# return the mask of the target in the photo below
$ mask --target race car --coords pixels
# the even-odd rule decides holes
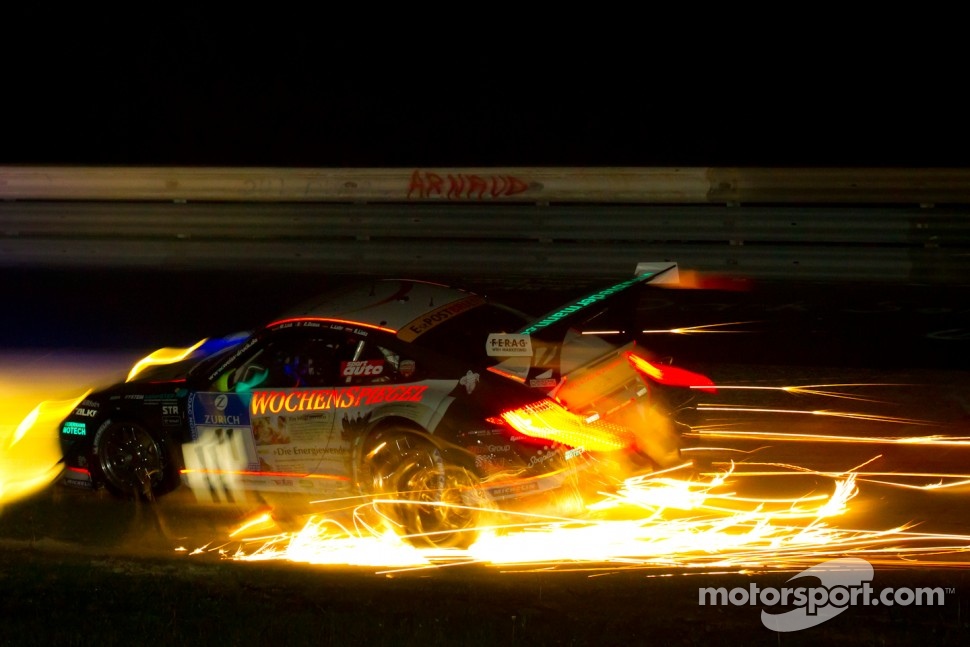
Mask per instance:
[[[657,360],[635,340],[611,331],[594,331],[608,313],[630,311],[629,297],[642,286],[676,278],[677,264],[641,265],[633,278],[608,285],[536,319],[474,292],[430,282],[398,279],[355,281],[296,307],[253,333],[203,341],[180,352],[164,348],[134,366],[125,382],[88,394],[59,427],[66,485],[106,490],[120,497],[153,499],[187,486],[203,501],[236,501],[252,492],[298,492],[314,498],[349,496],[394,503],[382,513],[406,539],[418,545],[451,546],[472,542],[481,510],[514,508],[592,479],[605,466],[665,467],[680,460],[676,412],[691,409],[693,391],[715,389],[707,377]]]

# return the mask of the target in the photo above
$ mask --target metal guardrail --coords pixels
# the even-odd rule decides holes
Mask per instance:
[[[647,204],[970,204],[970,169],[955,168],[557,168],[347,169],[137,167],[30,167],[2,166],[0,170],[0,200],[103,200],[176,201],[398,203],[429,202],[467,203],[488,202],[546,204],[556,203]]]
[[[331,274],[409,274],[423,277],[459,274],[474,277],[599,277],[627,275],[639,260],[675,260],[688,269],[748,278],[956,283],[970,281],[970,207],[870,206],[576,205],[462,204],[169,203],[155,202],[69,202],[14,201],[0,203],[0,267],[130,267],[207,270],[237,268],[250,271],[310,271]]]
[[[0,167],[0,267],[148,267],[164,269],[249,269],[354,274],[464,275],[471,277],[621,277],[642,260],[676,260],[688,269],[746,278],[970,283],[970,169],[751,169],[747,168],[439,169],[329,169]]]
[[[278,240],[367,240],[403,238],[433,240],[526,240],[552,242],[582,240],[668,243],[683,242],[721,242],[734,245],[784,243],[902,245],[930,247],[970,246],[970,208],[897,206],[813,206],[809,207],[765,206],[552,205],[540,208],[518,205],[365,204],[336,205],[332,204],[53,202],[0,202],[0,234],[7,238],[106,239]]]

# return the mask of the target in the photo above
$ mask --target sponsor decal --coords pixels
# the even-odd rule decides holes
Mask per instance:
[[[424,385],[409,385],[407,386],[367,386],[293,391],[271,390],[253,392],[250,408],[251,415],[260,415],[350,408],[395,402],[420,402],[428,387]]]
[[[224,425],[239,426],[243,424],[241,416],[237,415],[205,414],[203,414],[202,419],[195,421],[200,424],[213,425]]]
[[[328,447],[311,447],[288,446],[284,447],[277,447],[271,452],[278,456],[308,456],[312,457],[325,456],[344,456],[350,454],[350,449],[343,447],[332,448]]]
[[[62,434],[67,435],[75,435],[82,436],[87,435],[86,424],[81,422],[65,422],[61,430]]]
[[[468,394],[473,392],[480,380],[480,375],[469,370],[459,381],[460,384],[465,387]]]
[[[304,326],[308,327],[312,325],[313,327],[324,328],[336,331],[345,331],[361,337],[365,337],[369,335],[370,331],[366,328],[356,327],[348,322],[320,320],[312,320],[305,322]]]
[[[97,409],[80,407],[74,410],[74,415],[82,417],[96,417],[97,413]]]
[[[489,335],[486,344],[486,351],[489,356],[532,356],[533,354],[530,335],[515,334],[494,333]]]
[[[398,335],[399,339],[409,342],[428,331],[459,314],[483,304],[485,299],[476,295],[471,295],[458,301],[440,307],[414,320],[402,327]]]
[[[415,373],[416,367],[414,360],[402,360],[399,365],[399,371],[400,375],[406,378],[410,377]]]
[[[492,471],[500,468],[505,463],[494,454],[480,454],[475,456],[475,464],[476,468],[487,471]]]
[[[565,460],[570,460],[579,456],[583,454],[585,451],[583,447],[576,447],[565,452],[564,455]]]
[[[534,481],[524,483],[510,486],[491,488],[488,490],[491,495],[495,497],[506,497],[513,495],[536,491],[539,489],[539,484]]]
[[[210,381],[214,381],[242,355],[250,349],[257,342],[257,338],[252,337],[241,346],[229,357],[218,366],[214,371],[209,374],[208,379]]]
[[[361,361],[347,361],[341,362],[340,370],[342,377],[369,376],[378,376],[382,374],[384,370],[384,360],[365,360]]]
[[[497,428],[489,428],[491,429],[471,430],[462,433],[462,435],[475,436],[484,436],[501,435],[505,433],[503,429]]]
[[[189,403],[190,418],[193,428],[199,429],[210,426],[233,427],[248,427],[250,423],[246,398],[239,394],[209,393],[197,393],[190,396]],[[176,405],[163,405],[163,414],[168,419],[177,420],[178,409]]]
[[[547,451],[540,450],[537,454],[531,457],[529,461],[529,466],[533,467],[544,464],[556,458],[559,454],[553,451]]]
[[[546,378],[542,379],[529,379],[528,385],[533,388],[551,388],[556,386],[556,380],[552,378]]]

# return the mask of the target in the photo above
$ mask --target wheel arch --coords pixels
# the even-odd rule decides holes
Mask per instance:
[[[161,457],[165,461],[161,478],[158,488],[153,487],[153,496],[164,494],[175,489],[180,481],[180,471],[183,466],[179,442],[174,439],[170,433],[156,428],[140,416],[129,411],[117,409],[108,412],[100,419],[89,449],[88,465],[91,475],[96,487],[104,487],[117,496],[131,496],[112,485],[111,480],[105,470],[102,455],[106,433],[120,426],[129,425],[145,432],[158,447]]]
[[[444,461],[467,469],[480,478],[483,476],[477,468],[474,455],[467,450],[430,433],[418,423],[405,417],[395,416],[388,416],[373,422],[367,430],[360,437],[354,448],[353,459],[354,481],[362,492],[366,489],[366,464],[369,456],[378,445],[382,436],[391,432],[401,433],[413,437],[416,441],[430,444],[440,451]]]

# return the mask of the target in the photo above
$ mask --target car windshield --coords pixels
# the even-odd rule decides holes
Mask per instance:
[[[191,360],[194,364],[189,372],[193,375],[202,375],[210,371],[230,357],[233,351],[251,338],[249,333],[238,333],[234,335],[219,339],[209,340],[191,356]]]

